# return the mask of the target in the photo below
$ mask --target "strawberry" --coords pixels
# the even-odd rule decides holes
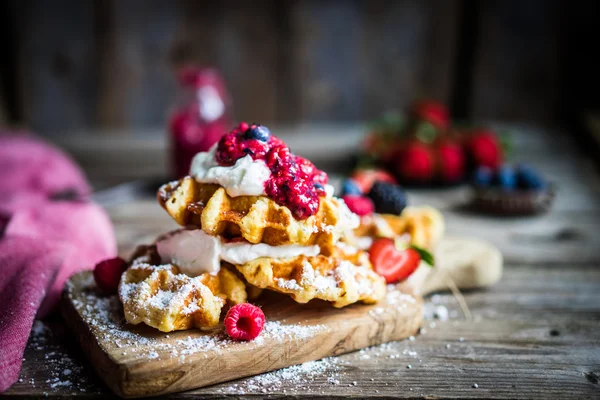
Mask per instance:
[[[449,114],[447,109],[444,104],[430,100],[425,100],[421,101],[415,102],[411,108],[411,116],[419,120],[425,121],[429,122],[439,129],[447,129],[449,122]]]
[[[346,195],[342,197],[342,198],[350,210],[354,213],[360,216],[371,215],[374,211],[374,206],[373,202],[370,198],[359,195]]]
[[[234,340],[247,341],[252,340],[259,336],[265,324],[265,316],[262,310],[258,307],[248,303],[244,303],[235,305],[229,309],[224,320],[224,324],[228,335]]]
[[[370,260],[376,272],[383,277],[384,277],[387,283],[393,283],[407,278],[416,270],[420,263],[421,259],[419,252],[412,248],[408,248],[404,250],[399,250],[395,247],[395,243],[393,239],[385,238],[379,238],[374,241],[369,251]]]
[[[350,178],[356,183],[362,193],[368,193],[373,185],[377,181],[381,181],[391,183],[396,183],[396,179],[389,173],[382,169],[373,168],[375,169],[359,169],[354,171]]]
[[[445,141],[436,148],[437,152],[440,176],[443,182],[450,183],[457,182],[464,178],[465,170],[465,156],[462,147],[453,142]]]
[[[503,163],[503,153],[501,145],[497,137],[493,131],[484,129],[473,132],[466,142],[466,148],[472,162],[475,166],[483,166],[495,170]]]
[[[430,148],[416,141],[407,146],[396,161],[396,170],[398,174],[404,181],[418,183],[425,183],[431,180],[434,174],[434,160]]]
[[[107,259],[100,262],[95,266],[93,274],[96,283],[100,290],[107,293],[116,293],[122,273],[126,270],[127,264],[123,259],[116,257],[117,258]]]

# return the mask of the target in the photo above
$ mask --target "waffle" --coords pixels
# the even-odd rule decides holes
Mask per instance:
[[[182,226],[192,226],[203,229],[209,235],[232,237],[241,236],[253,244],[262,243],[276,246],[286,244],[309,245],[331,245],[337,242],[345,232],[358,226],[358,220],[341,200],[331,197],[321,197],[319,211],[314,215],[303,220],[296,220],[287,207],[281,206],[265,196],[246,196],[230,197],[220,185],[199,183],[189,176],[179,181],[169,183],[160,188],[157,196],[160,203],[174,220]]]
[[[178,267],[172,264],[152,265],[156,260],[156,249],[152,246],[142,248],[135,257],[131,265],[122,276],[119,288],[119,296],[123,304],[126,321],[132,324],[144,323],[161,331],[168,332],[193,328],[207,328],[216,326],[219,322],[221,310],[227,301],[234,304],[246,302],[247,296],[244,282],[231,270],[222,267],[216,276],[206,273],[194,278],[178,272]]]
[[[375,214],[372,216],[362,218],[360,226],[354,230],[355,237],[387,237],[391,238],[406,234],[410,235],[410,242],[418,246],[432,250],[441,239],[444,233],[445,227],[443,216],[437,209],[427,206],[421,206],[417,207],[409,207],[405,208],[401,215],[383,214]]]
[[[329,256],[320,255],[312,257],[301,256],[287,259],[260,258],[245,264],[235,266],[248,282],[257,287],[288,294],[298,303],[305,303],[313,299],[321,299],[332,303],[334,307],[343,307],[352,303],[361,302],[370,304],[378,301],[385,295],[386,289],[385,280],[371,269],[366,253],[358,252],[351,256]]]

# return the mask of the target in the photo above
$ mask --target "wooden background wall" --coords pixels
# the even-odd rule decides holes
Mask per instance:
[[[175,67],[190,61],[220,68],[229,84],[237,118],[270,122],[361,121],[378,116],[382,111],[404,107],[415,97],[434,97],[449,104],[457,117],[554,122],[561,118],[561,106],[577,97],[563,89],[570,86],[564,75],[570,64],[563,57],[581,25],[564,23],[569,12],[592,23],[598,8],[592,0],[575,2],[552,0],[369,0],[225,0],[219,1],[113,0],[11,0],[0,3],[1,46],[0,121],[22,124],[44,134],[58,134],[72,130],[136,129],[161,126],[176,86],[171,74]]]

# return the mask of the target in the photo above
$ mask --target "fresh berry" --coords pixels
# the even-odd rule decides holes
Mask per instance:
[[[374,205],[371,199],[367,197],[360,195],[346,195],[342,197],[342,198],[350,210],[354,213],[360,216],[371,215],[374,211]]]
[[[383,277],[384,277],[387,283],[393,283],[407,278],[418,268],[420,261],[420,256],[418,252],[412,248],[408,248],[404,250],[398,250],[395,246],[394,240],[387,238],[379,238],[374,241],[369,251],[370,260],[376,272]]]
[[[392,175],[386,171],[382,169],[360,169],[355,171],[351,176],[351,178],[356,184],[362,193],[368,193],[373,185],[377,181],[382,181],[392,183],[396,183],[396,179]]]
[[[475,172],[473,179],[474,184],[479,187],[485,188],[491,185],[494,178],[494,172],[490,168],[486,167],[478,167]]]
[[[417,183],[427,183],[434,177],[434,160],[431,150],[426,146],[420,143],[416,142],[405,148],[397,161],[396,166],[398,175],[406,182]]]
[[[267,142],[270,139],[271,135],[270,131],[267,127],[260,125],[253,124],[246,130],[244,135],[246,139],[254,140],[258,140],[263,142]]]
[[[93,274],[96,284],[103,292],[110,293],[116,293],[121,277],[127,266],[126,262],[122,258],[116,257],[117,258],[107,259],[100,262],[95,266]]]
[[[352,179],[346,179],[343,184],[342,189],[342,195],[362,195],[362,193],[356,182]]]
[[[262,310],[258,307],[248,303],[244,303],[235,305],[229,309],[224,320],[224,324],[228,335],[234,340],[247,341],[252,340],[259,336],[265,324],[265,316]]]
[[[458,144],[451,142],[445,142],[438,146],[437,150],[440,173],[441,180],[447,183],[454,183],[463,179],[465,172],[465,158],[463,150]]]
[[[496,178],[499,185],[502,189],[507,190],[513,190],[516,186],[517,180],[517,176],[515,172],[514,168],[509,165],[504,165],[498,170]]]
[[[447,108],[441,103],[429,100],[414,103],[411,110],[411,115],[417,119],[429,122],[439,129],[445,129],[448,127],[449,119]]]
[[[501,164],[503,160],[503,153],[501,145],[496,135],[491,130],[484,130],[473,133],[467,140],[466,145],[468,152],[473,164],[476,166],[484,166],[496,170]]]
[[[517,167],[517,183],[519,188],[526,189],[530,189],[539,190],[544,189],[546,185],[545,181],[539,172],[535,169],[528,165],[522,164]]]
[[[407,199],[404,190],[398,185],[380,181],[377,181],[373,186],[371,190],[368,194],[368,196],[374,203],[376,212],[381,213],[399,215],[403,211],[407,204]]]

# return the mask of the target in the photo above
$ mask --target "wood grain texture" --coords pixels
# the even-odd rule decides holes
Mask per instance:
[[[527,398],[599,398],[600,392],[597,376],[600,372],[600,340],[597,334],[600,323],[600,276],[596,265],[529,266],[520,264],[506,267],[501,282],[485,291],[466,291],[464,295],[473,315],[473,321],[464,320],[454,296],[447,294],[437,294],[426,299],[426,305],[444,305],[449,311],[450,319],[446,321],[426,319],[420,334],[414,339],[397,342],[335,357],[314,375],[301,369],[293,372],[300,380],[285,379],[273,373],[264,375],[262,380],[246,378],[169,396],[178,399],[251,398],[292,396],[298,398],[346,397],[351,398],[489,398],[504,399]],[[5,394],[7,398],[43,398],[45,393],[57,398],[117,398],[100,380],[61,319],[55,317],[45,322],[42,335],[32,335],[25,353],[21,379]],[[62,373],[65,368],[72,369],[71,386],[52,386],[56,375],[66,379]]]
[[[292,41],[294,68],[290,73],[293,80],[300,82],[298,86],[299,119],[312,121],[329,120],[344,120],[355,121],[378,117],[383,111],[407,107],[414,97],[429,96],[445,101],[449,99],[455,40],[457,2],[443,3],[436,2],[344,1],[329,2],[307,1],[295,3],[291,10]]]
[[[482,2],[479,6],[481,11],[478,22],[479,30],[478,34],[479,43],[475,55],[470,117],[474,119],[526,119],[538,121],[556,121],[559,111],[559,44],[563,16],[559,12],[559,2],[541,0],[525,2],[512,0]]]
[[[262,308],[267,319],[265,330],[259,339],[249,342],[234,342],[227,339],[220,329],[212,333],[203,333],[197,330],[163,333],[146,326],[132,326],[125,323],[116,295],[110,302],[114,307],[107,308],[107,302],[98,299],[91,273],[85,272],[74,276],[67,285],[62,314],[74,330],[84,350],[99,374],[113,391],[125,397],[136,397],[170,393],[196,388],[269,371],[392,341],[406,338],[417,333],[422,320],[421,299],[398,291],[390,292],[385,301],[372,306],[356,305],[337,310],[324,301],[300,305],[287,297],[269,293],[261,296],[257,302]]]
[[[95,52],[93,2],[64,0],[54,3],[37,0],[16,1],[13,8],[15,25],[19,30],[17,35],[18,81],[20,106],[27,125],[40,134],[58,134],[71,130],[93,127],[96,99],[97,60]]]

